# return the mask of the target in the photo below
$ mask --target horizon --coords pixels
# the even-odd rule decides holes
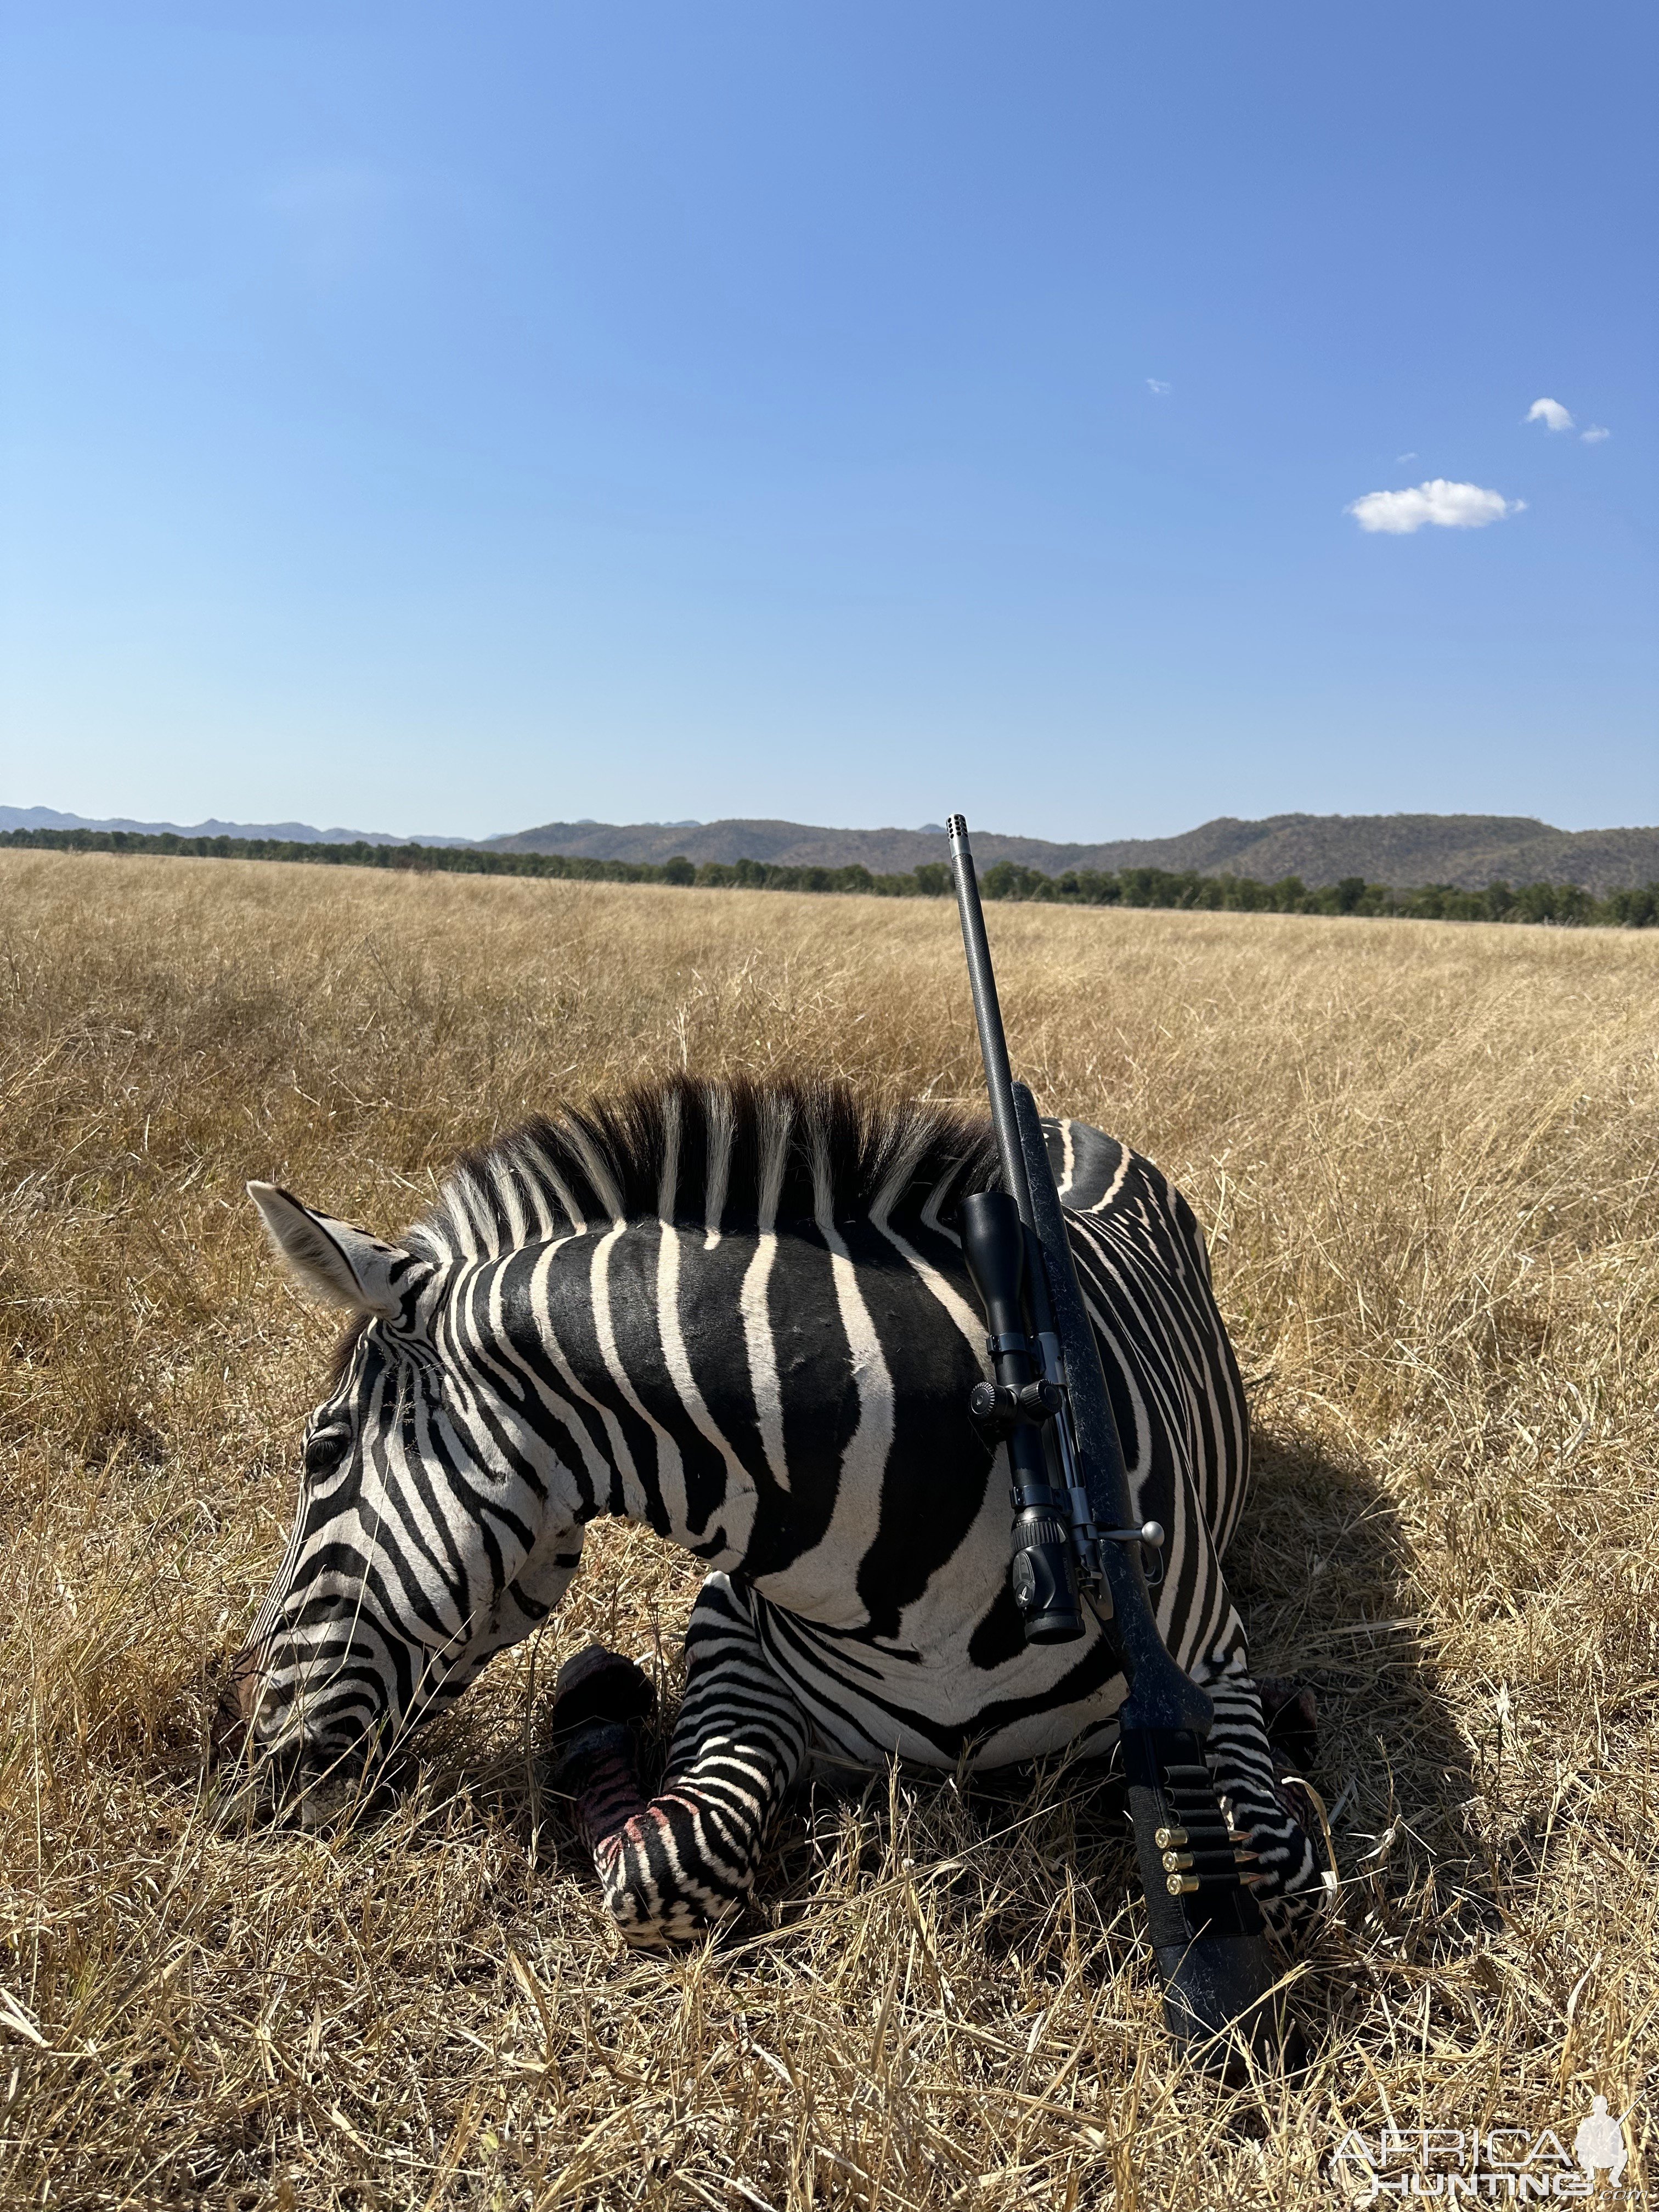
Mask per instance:
[[[256,0],[234,17],[178,0],[140,26],[107,0],[9,10],[4,277],[15,338],[3,376],[9,486],[0,776],[82,817],[362,823],[385,836],[508,836],[501,822],[779,819],[872,829],[936,819],[947,801],[1011,834],[1081,843],[1185,835],[1193,818],[1494,811],[1575,830],[1659,819],[1652,290],[1639,280],[1656,167],[1644,113],[1659,29],[1637,9],[1402,6],[1372,21],[1291,1],[1267,18],[1103,15],[1073,0],[1018,19],[982,2],[780,15],[738,0],[686,16],[652,0],[623,16],[503,6],[461,28],[435,5]]]
[[[366,838],[406,843],[483,845],[534,834],[556,827],[586,830],[711,830],[743,821],[831,834],[946,836],[945,825],[936,823],[808,823],[787,817],[758,815],[638,819],[623,823],[594,817],[562,817],[465,838],[444,830],[400,834],[375,826],[318,823],[296,815],[260,823],[210,814],[189,823],[155,817],[118,816],[94,817],[45,806],[17,807],[0,803],[0,830],[21,826],[67,827],[184,835],[270,835],[283,830],[304,830],[325,842]],[[1039,833],[977,822],[969,825],[974,834],[1011,841],[1049,843],[1060,849],[1127,843],[1169,843],[1223,826],[1266,830],[1279,824],[1420,822],[1503,823],[1574,837],[1659,830],[1659,823],[1599,823],[1572,829],[1536,816],[1501,814],[1491,810],[1437,811],[1404,808],[1381,812],[1315,811],[1293,808],[1260,817],[1209,815],[1182,830],[1152,836],[1043,838]],[[51,823],[34,824],[8,821],[7,817],[52,816]]]

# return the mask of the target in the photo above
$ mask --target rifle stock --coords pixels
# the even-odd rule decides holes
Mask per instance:
[[[1056,1387],[1045,1433],[1054,1478],[1047,1495],[1069,1507],[1074,1580],[1119,1653],[1128,1692],[1119,1714],[1121,1754],[1154,1954],[1164,1981],[1165,2022],[1177,2042],[1225,2066],[1243,2045],[1261,2056],[1279,2047],[1281,2028],[1270,2000],[1274,1976],[1256,1905],[1240,1877],[1233,1835],[1202,1755],[1213,1715],[1210,1698],[1170,1655],[1159,1628],[1142,1560],[1142,1543],[1164,1540],[1154,1523],[1137,1528],[1121,1445],[1035,1103],[1029,1088],[1012,1080],[965,820],[949,817],[951,862],[1004,1182],[1026,1234],[1024,1267],[964,1248],[989,1321],[1000,1382],[1012,1298],[1028,1319],[1029,1365]],[[1014,1588],[1018,1602],[1031,1510],[1020,1462],[1030,1471],[1030,1447],[1007,1427],[1015,1475]],[[1054,1614],[1021,1605],[1030,1640],[1052,1641]]]

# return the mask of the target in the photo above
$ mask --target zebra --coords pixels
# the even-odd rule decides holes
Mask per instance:
[[[1109,1626],[1091,1618],[1079,1643],[1027,1647],[1009,1587],[1006,1453],[975,1429],[968,1396],[988,1370],[984,1333],[953,1226],[955,1200],[998,1179],[989,1124],[938,1104],[873,1105],[838,1084],[697,1080],[682,1075],[533,1121],[459,1162],[422,1223],[391,1245],[264,1182],[247,1186],[276,1247],[303,1285],[350,1311],[327,1395],[306,1430],[301,1499],[280,1568],[232,1674],[226,1721],[252,1765],[289,1792],[374,1766],[465,1690],[489,1657],[545,1622],[578,1571],[586,1526],[605,1514],[646,1523],[708,1568],[687,1631],[685,1687],[659,1788],[647,1797],[635,1771],[636,1729],[652,1692],[633,1662],[594,1646],[561,1669],[550,1717],[554,1771],[623,1939],[643,1949],[694,1940],[746,1901],[778,1807],[802,1778],[902,1761],[991,1777],[1054,1756],[1109,1763],[1126,1685]],[[1310,1923],[1335,1878],[1312,1790],[1279,1771],[1220,1563],[1246,1500],[1249,1435],[1241,1376],[1213,1296],[1205,1239],[1187,1202],[1148,1159],[1079,1120],[1043,1123],[1140,1516],[1168,1531],[1156,1608],[1167,1645],[1215,1703],[1206,1755],[1236,1828],[1248,1832],[1259,1904],[1282,1934]]]

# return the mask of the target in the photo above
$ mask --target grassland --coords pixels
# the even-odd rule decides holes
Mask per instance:
[[[7,2205],[1218,2207],[1340,2203],[1326,2161],[1348,2127],[1573,2127],[1597,2090],[1632,2117],[1636,2181],[1656,2113],[1659,1378],[1659,938],[1613,933],[1003,906],[992,915],[1017,1059],[1045,1099],[1129,1137],[1177,1176],[1212,1231],[1220,1291],[1254,1395],[1260,1483],[1232,1566],[1261,1668],[1313,1681],[1344,1878],[1340,1911],[1293,1992],[1315,2054],[1308,2076],[1239,2095],[1182,2072],[1162,2037],[1122,1842],[1063,1776],[992,1805],[903,1779],[793,1811],[735,1940],[665,1966],[623,1956],[536,1771],[533,1722],[558,1660],[601,1634],[672,1674],[696,1575],[641,1531],[606,1528],[540,1646],[503,1659],[431,1739],[420,1784],[392,1809],[325,1838],[225,1821],[207,1765],[204,1662],[235,1646],[274,1566],[331,1327],[276,1278],[240,1186],[259,1174],[386,1231],[412,1218],[453,1152],[547,1103],[670,1066],[836,1071],[880,1092],[975,1097],[979,1079],[952,914],[945,904],[0,854],[0,2197]]]

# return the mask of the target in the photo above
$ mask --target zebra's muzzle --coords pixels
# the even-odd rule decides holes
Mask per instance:
[[[237,1769],[262,1814],[311,1829],[334,1819],[362,1802],[372,1774],[375,1784],[387,1779],[380,1757],[381,1735],[375,1728],[311,1735],[296,1724],[291,1710],[261,1726],[258,1708],[267,1685],[264,1655],[256,1650],[245,1650],[215,1668],[216,1695],[210,1728],[210,1752],[216,1765]]]
[[[389,1783],[389,1771],[377,1754],[380,1740],[371,1732],[343,1741],[307,1737],[295,1730],[263,1745],[250,1729],[240,1763],[245,1784],[259,1816],[279,1824],[312,1830],[331,1826],[362,1810]]]

